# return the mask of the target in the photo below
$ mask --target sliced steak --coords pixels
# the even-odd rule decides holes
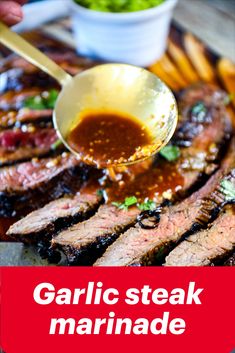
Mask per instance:
[[[144,229],[138,224],[124,233],[108,248],[104,254],[95,264],[97,266],[127,266],[134,265],[139,266],[152,264],[162,259],[180,239],[185,236],[209,223],[224,201],[224,196],[219,185],[225,174],[229,172],[235,165],[235,139],[233,139],[227,155],[221,167],[208,181],[200,190],[194,193],[189,197],[177,205],[172,206],[167,209],[161,214],[159,223],[155,229]]]
[[[229,258],[224,261],[223,266],[235,266],[235,253],[234,253],[230,256],[229,257]]]
[[[199,135],[195,135],[190,142],[190,147],[181,147],[181,156],[177,161],[172,163],[162,160],[157,162],[155,169],[150,169],[134,177],[134,182],[130,181],[120,188],[115,183],[111,189],[114,188],[114,194],[118,196],[125,194],[128,196],[134,195],[139,196],[134,192],[138,191],[141,195],[148,196],[149,189],[154,190],[154,194],[157,198],[158,202],[162,202],[164,198],[169,198],[174,199],[178,196],[184,196],[194,186],[198,183],[202,176],[209,175],[218,167],[218,159],[221,152],[221,147],[228,137],[231,129],[230,121],[223,107],[218,105],[218,109],[214,107],[210,108],[211,118],[198,121],[194,125],[200,124],[201,127]],[[99,256],[109,244],[117,238],[117,234],[113,237],[108,238],[109,242],[106,242],[107,236],[106,222],[104,231],[98,235],[95,231],[92,223],[94,220],[90,219],[86,224],[86,231],[93,236],[92,240],[86,238],[86,233],[83,239],[83,229],[81,224],[78,231],[74,230],[72,240],[65,231],[62,235],[62,244],[60,235],[53,242],[63,249],[71,263],[85,263],[83,256],[84,248],[87,254],[86,258],[89,263],[94,260],[93,250],[95,248],[89,244],[95,240],[96,254],[100,248]],[[110,223],[111,217],[108,224],[108,234],[113,233],[113,228],[117,225],[114,223]],[[120,210],[116,209],[116,213],[121,219],[116,221],[122,222]],[[126,229],[133,224],[132,218],[128,225],[124,224]],[[216,89],[211,87],[211,95],[215,94]],[[113,206],[106,206],[110,210],[114,210]],[[147,194],[142,193],[144,187],[146,190]],[[188,123],[183,121],[180,127]],[[81,245],[82,251],[76,249]],[[149,185],[149,178],[151,178],[151,185]],[[111,191],[107,189],[108,195]],[[180,186],[180,193],[177,187]],[[170,194],[170,198],[166,193]],[[196,103],[192,102],[193,106]],[[67,241],[65,246],[64,241]],[[133,236],[133,243],[135,241]]]
[[[16,110],[4,111],[0,111],[0,130],[3,129],[16,126],[20,126],[25,123],[28,123],[39,124],[43,122],[47,123],[51,121],[52,119],[52,109],[34,110],[27,108],[22,108],[17,111]]]
[[[58,51],[58,42],[57,47],[52,50],[45,50],[40,44],[39,47],[45,51],[48,56],[70,74],[75,74],[82,70],[87,69],[97,64],[97,62],[77,55],[78,54],[74,51],[69,50],[63,51],[63,47],[60,48],[60,51]],[[5,72],[11,69],[15,69],[15,68],[23,70],[23,74],[30,74],[28,75],[36,74],[40,71],[37,67],[31,64],[24,59],[15,55],[9,55],[5,60],[1,61],[0,66],[0,73]],[[50,79],[48,75],[46,79],[48,85]]]
[[[37,160],[37,159],[9,167],[5,167],[0,170],[0,216],[5,217],[9,217],[23,214],[43,206],[50,201],[58,198],[65,194],[77,192],[83,182],[87,178],[90,168],[86,167],[82,164],[73,156],[67,153],[63,153],[62,156]]]
[[[50,240],[51,236],[59,230],[67,228],[71,225],[87,218],[93,214],[97,209],[102,199],[96,192],[91,193],[78,193],[73,196],[69,196],[58,199],[51,202],[40,209],[32,212],[22,219],[12,225],[6,234],[18,241],[22,241],[26,243],[34,243],[40,241],[46,241]]]
[[[224,143],[231,134],[231,120],[227,113],[224,104],[224,99],[225,93],[214,86],[203,84],[199,84],[188,89],[183,93],[179,102],[179,108],[181,119],[181,123],[173,138],[173,143],[181,147],[181,156],[177,164],[177,168],[184,177],[185,182],[182,189],[182,193],[185,194],[184,191],[190,189],[199,180],[200,184],[200,176],[211,175],[218,167],[222,156]]]
[[[235,248],[235,206],[231,206],[225,209],[213,223],[209,227],[209,229],[203,230],[192,235],[187,238],[182,242],[167,256],[165,266],[207,266],[224,258],[233,252]]]
[[[24,102],[27,98],[36,96],[43,92],[43,90],[39,88],[35,87],[31,87],[18,92],[13,91],[9,91],[4,94],[3,93],[0,97],[0,109],[4,111],[15,110],[17,110],[23,107],[24,107]]]
[[[179,146],[187,147],[192,145],[195,137],[200,136],[202,146],[207,145],[208,135],[202,136],[200,135],[202,131],[206,126],[210,125],[217,115],[222,115],[223,117],[226,113],[224,105],[224,100],[227,94],[213,85],[199,83],[192,86],[181,93],[179,100],[180,121],[181,123],[174,136],[173,139]],[[206,133],[209,134],[210,130]]]
[[[24,72],[23,68],[18,67],[8,69],[4,72],[0,73],[0,94],[7,93],[5,92],[11,91],[18,92],[24,89],[32,87],[32,82],[35,87],[42,89],[54,88],[59,86],[58,85],[55,80],[48,75],[42,71],[38,70],[35,72],[30,73]]]
[[[20,130],[22,129],[6,130],[0,133],[0,166],[9,165],[17,162],[24,161],[37,157],[45,156],[51,152],[54,152],[53,145],[58,139],[56,131],[52,128],[39,129],[35,129],[35,127],[31,126],[25,131]]]
[[[112,243],[118,236],[121,232],[125,231],[126,228],[135,223],[137,214],[139,213],[138,209],[133,208],[128,211],[118,209],[114,206],[108,205],[103,205],[93,217],[86,221],[73,226],[70,228],[58,234],[52,241],[53,246],[63,250],[63,251],[67,257],[69,265],[90,265],[102,254],[106,247]]]

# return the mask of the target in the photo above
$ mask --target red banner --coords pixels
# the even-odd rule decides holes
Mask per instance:
[[[34,353],[87,352],[117,353],[129,351],[137,353],[146,351],[166,353],[199,353],[232,353],[235,346],[235,296],[234,268],[90,268],[51,268],[1,268],[1,333],[0,346],[5,353]]]

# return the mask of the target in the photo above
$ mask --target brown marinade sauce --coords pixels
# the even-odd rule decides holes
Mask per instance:
[[[77,126],[71,130],[67,138],[67,141],[72,148],[81,155],[82,159],[87,156],[89,158],[84,161],[90,161],[94,162],[99,166],[106,164],[115,164],[126,163],[131,156],[135,153],[138,148],[149,145],[152,141],[152,137],[146,127],[140,123],[137,119],[117,113],[107,112],[87,112],[81,119],[81,120]]]
[[[87,155],[101,168],[103,162],[110,161],[110,165],[121,163],[133,155],[139,146],[145,146],[151,144],[153,139],[147,128],[140,123],[137,119],[127,116],[111,112],[102,112],[88,111],[88,113],[84,113],[78,125],[70,131],[67,140],[71,147],[83,157]],[[108,177],[104,179],[93,176],[92,181],[90,181],[89,186],[105,189],[106,195],[106,202],[118,201],[122,201],[129,196],[135,196],[140,202],[149,197],[157,202],[163,193],[171,194],[175,194],[176,190],[181,188],[184,183],[184,179],[181,175],[175,163],[158,162],[156,166],[152,166],[151,159],[128,167],[125,172],[118,173],[118,169],[111,168],[114,173],[118,176],[117,180]],[[103,180],[103,185],[99,185],[99,180]]]
[[[161,161],[156,167],[149,165],[149,169],[139,173],[133,173],[130,178],[123,176],[122,181],[114,183],[108,187],[106,189],[107,198],[109,202],[116,201],[123,201],[126,197],[131,196],[135,196],[139,201],[143,202],[145,198],[150,198],[157,202],[159,201],[165,192],[168,196],[170,200],[171,194],[175,194],[184,184],[184,179],[180,172],[177,169],[177,164],[173,163],[166,163],[165,160],[162,164]]]

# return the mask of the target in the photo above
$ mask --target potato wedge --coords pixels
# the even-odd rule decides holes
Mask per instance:
[[[188,86],[188,81],[184,78],[182,74],[178,69],[178,67],[174,65],[174,64],[171,60],[167,54],[164,54],[160,60],[162,67],[167,74],[171,77],[172,77],[175,82],[177,82],[180,88],[184,88]]]
[[[232,102],[235,107],[235,64],[230,61],[230,60],[225,58],[221,58],[218,62],[217,66],[218,74],[224,85],[229,94],[233,95],[233,97]]]
[[[184,43],[187,54],[201,79],[206,82],[211,83],[215,82],[215,73],[211,64],[207,58],[205,54],[205,48],[203,44],[198,40],[190,33],[186,33],[184,36]]]
[[[180,86],[164,69],[161,62],[159,61],[149,67],[149,70],[155,74],[164,82],[173,90],[176,91],[180,90],[181,87]]]
[[[199,76],[197,74],[190,61],[182,49],[176,44],[171,40],[169,38],[168,45],[168,51],[170,55],[179,69],[182,74],[189,83],[191,83],[195,82],[199,80]]]

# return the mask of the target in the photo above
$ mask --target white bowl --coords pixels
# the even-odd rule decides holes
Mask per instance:
[[[113,62],[122,62],[139,66],[148,66],[161,57],[165,50],[173,9],[178,0],[167,0],[162,4],[150,9],[141,11],[125,13],[111,13],[95,11],[85,8],[77,4],[72,0],[69,2],[72,19],[73,28],[77,50],[82,55]]]

